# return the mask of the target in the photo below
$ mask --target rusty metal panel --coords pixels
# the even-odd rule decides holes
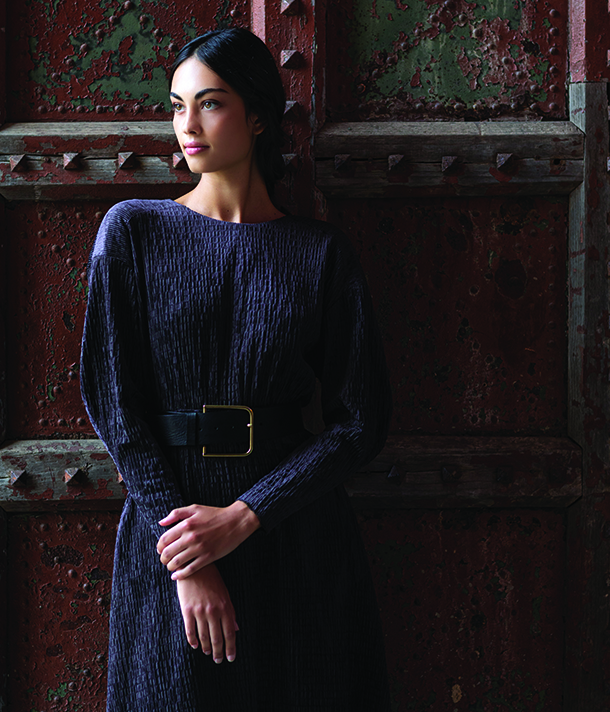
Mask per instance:
[[[566,428],[566,242],[567,200],[563,198],[507,197],[433,200],[369,200],[366,211],[357,201],[334,199],[329,207],[329,218],[348,232],[360,255],[370,286],[382,329],[393,386],[394,408],[393,433],[564,435]]]
[[[13,712],[30,712],[34,710],[81,710],[85,712],[102,712],[105,708],[107,647],[113,548],[118,516],[117,512],[97,512],[86,517],[75,513],[28,515],[11,515],[8,525],[9,554],[8,637],[11,646],[8,673],[8,708]]]
[[[9,413],[8,436],[16,438],[39,437],[63,437],[92,431],[80,397],[79,378],[80,343],[86,302],[86,265],[97,228],[110,203],[56,203],[50,204],[22,203],[9,205],[6,211],[8,300],[7,321],[7,351],[8,373],[12,374],[8,384]]]
[[[394,710],[495,712],[499,710],[561,710],[564,624],[563,595],[565,568],[564,516],[552,511],[499,511],[489,512],[456,510],[441,512],[361,512],[360,521],[373,572],[384,627]]]
[[[444,120],[510,117],[523,119],[566,118],[566,91],[568,16],[568,0],[491,0],[484,3],[459,0],[345,0],[329,4],[329,26],[333,28],[335,40],[328,46],[328,63],[337,69],[329,75],[328,109],[332,120],[401,120],[425,119]]]
[[[175,53],[185,42],[206,31],[233,25],[248,26],[250,11],[248,0],[233,2],[222,0],[166,2],[162,0],[146,0],[115,2],[26,0],[21,3],[7,3],[7,104],[9,121],[30,121],[44,119],[80,120],[93,116],[95,120],[164,118],[168,108],[166,71]]]

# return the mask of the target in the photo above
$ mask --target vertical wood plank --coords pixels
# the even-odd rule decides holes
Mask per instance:
[[[570,87],[570,111],[572,121],[585,132],[585,180],[571,197],[569,256],[569,383],[568,422],[569,434],[583,449],[583,498],[568,511],[568,558],[566,644],[566,671],[564,689],[564,712],[587,712],[610,709],[610,487],[610,407],[609,360],[610,356],[609,291],[608,279],[610,186],[607,174],[608,146],[609,142],[607,84],[601,83],[576,83]]]

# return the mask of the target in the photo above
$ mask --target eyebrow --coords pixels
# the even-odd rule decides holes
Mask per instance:
[[[209,93],[214,92],[228,93],[227,91],[221,88],[207,88],[202,90],[201,90],[195,94],[195,100],[198,100],[204,96]],[[180,101],[184,101],[179,95],[174,92],[170,92],[170,96],[175,98]]]

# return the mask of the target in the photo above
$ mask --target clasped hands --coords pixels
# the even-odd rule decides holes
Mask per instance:
[[[192,648],[197,648],[200,641],[202,651],[206,654],[212,654],[216,663],[222,662],[224,654],[230,662],[235,659],[235,632],[238,628],[232,603],[224,582],[213,562],[230,553],[260,526],[258,518],[246,504],[238,500],[228,508],[218,508],[199,505],[192,505],[174,510],[158,523],[162,526],[176,525],[160,537],[157,548],[161,561],[172,572],[172,577],[177,583],[177,591],[183,617],[187,639]]]

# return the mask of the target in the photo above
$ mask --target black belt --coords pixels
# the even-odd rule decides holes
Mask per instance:
[[[168,412],[155,417],[155,430],[161,441],[170,446],[203,446],[203,456],[243,457],[251,454],[255,440],[260,441],[283,437],[297,433],[303,429],[301,407],[293,405],[251,409],[245,406],[204,405],[202,411],[179,412]],[[219,448],[232,449],[240,449],[235,452],[206,452],[207,448]]]

